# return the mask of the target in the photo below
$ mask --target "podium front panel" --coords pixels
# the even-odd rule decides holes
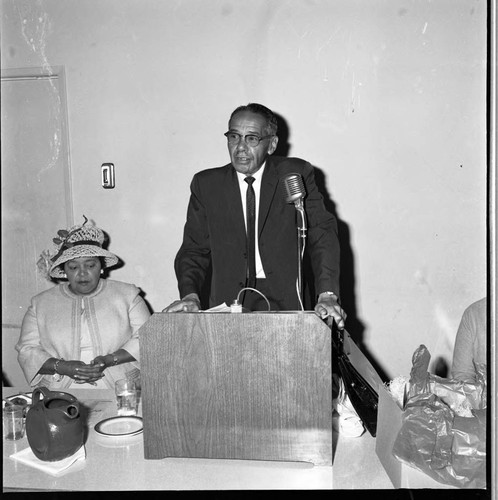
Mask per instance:
[[[156,313],[140,330],[140,353],[144,431],[144,451],[146,460],[175,457],[297,461],[307,461],[319,465],[332,465],[332,360],[330,328],[312,312],[283,313]]]

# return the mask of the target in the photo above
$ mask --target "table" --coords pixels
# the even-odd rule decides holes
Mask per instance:
[[[98,421],[117,415],[113,391],[108,390],[72,388],[66,392],[73,394],[81,403],[92,409],[90,413],[88,438],[85,444],[87,459],[80,464],[75,465],[62,475],[56,477],[8,458],[13,454],[29,446],[26,436],[18,441],[3,441],[3,491],[106,491],[129,490],[240,490],[349,489],[393,489],[392,485],[375,452],[375,439],[366,432],[359,438],[346,438],[334,433],[334,467],[316,466],[308,463],[184,458],[167,458],[159,460],[144,460],[143,434],[124,438],[107,438],[96,433],[93,427]],[[32,392],[28,387],[3,387],[3,398],[22,392]]]

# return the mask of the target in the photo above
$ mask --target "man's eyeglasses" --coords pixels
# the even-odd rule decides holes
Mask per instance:
[[[262,137],[252,134],[248,134],[244,136],[238,133],[229,131],[224,134],[228,140],[228,144],[233,145],[238,144],[241,139],[244,138],[245,143],[251,147],[255,147],[259,145],[260,141],[273,136],[274,135],[269,135]]]

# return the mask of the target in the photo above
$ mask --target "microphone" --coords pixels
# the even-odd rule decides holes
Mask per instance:
[[[301,175],[296,173],[292,173],[283,178],[284,191],[285,201],[288,203],[292,203],[296,204],[296,206],[301,204],[301,200],[306,194],[306,193],[302,177]]]
[[[303,200],[306,194],[303,180],[301,175],[297,173],[291,173],[283,178],[284,193],[285,197],[284,198],[286,203],[295,203],[296,214],[298,255],[298,269],[296,283],[296,290],[299,301],[303,310],[302,289],[302,261],[304,253],[306,234],[307,230],[306,217]]]

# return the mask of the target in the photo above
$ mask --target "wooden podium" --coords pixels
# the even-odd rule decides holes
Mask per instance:
[[[144,453],[146,460],[173,457],[266,460],[311,462],[317,465],[332,465],[332,355],[330,327],[313,312],[243,313],[202,313],[155,313],[140,330],[140,353],[144,434]]]

